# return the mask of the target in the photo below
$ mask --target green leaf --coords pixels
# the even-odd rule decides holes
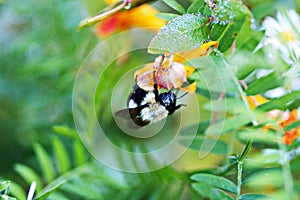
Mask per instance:
[[[54,126],[53,128],[54,132],[59,134],[65,136],[72,138],[76,138],[78,137],[77,132],[70,128],[66,126]]]
[[[86,160],[86,153],[85,149],[82,144],[80,140],[75,140],[73,144],[74,157],[76,166],[80,166],[84,164],[85,164]]]
[[[208,33],[209,29],[208,24],[208,18],[201,15],[202,14],[196,13],[198,14],[185,14],[169,21],[169,23],[161,29],[157,35],[152,39],[148,48],[148,52],[154,54],[159,54],[167,52],[174,52],[187,51],[199,47],[208,37]]]
[[[278,109],[285,110],[288,105],[293,103],[293,101],[295,101],[299,99],[300,95],[300,90],[298,90],[289,93],[281,97],[272,99],[268,102],[261,105],[256,108],[256,109],[264,111],[269,111],[274,109]]]
[[[20,164],[16,164],[14,168],[17,173],[23,178],[28,185],[30,185],[34,180],[36,183],[36,190],[39,191],[42,187],[42,182],[38,174],[31,168],[25,165]]]
[[[194,0],[190,6],[188,7],[187,12],[187,13],[192,14],[190,13],[195,13],[199,11],[200,11],[201,7],[203,6],[204,0]]]
[[[180,132],[181,135],[188,136],[192,136],[194,135],[194,131],[196,128],[197,132],[197,135],[204,135],[205,131],[210,124],[212,122],[209,120],[205,121],[199,121],[199,123],[198,124],[194,124],[183,128]]]
[[[180,15],[172,13],[159,13],[154,15],[157,17],[168,21],[169,21],[179,16],[180,16]]]
[[[233,72],[234,71],[238,79],[241,80],[245,79],[248,76],[256,69],[259,68],[268,69],[272,69],[272,65],[271,67],[266,60],[261,56],[257,54],[253,54],[252,52],[246,51],[237,51],[235,54],[228,59],[230,63],[229,64],[229,65]]]
[[[237,194],[237,188],[235,184],[231,181],[223,177],[221,177],[214,175],[202,173],[198,173],[191,176],[191,179],[198,182],[205,184],[207,184],[211,186],[216,187],[229,192]]]
[[[36,143],[34,146],[35,155],[36,155],[38,163],[41,169],[43,175],[47,183],[54,179],[55,175],[55,173],[54,168],[52,164],[51,159],[48,154],[47,152],[40,144]]]
[[[219,57],[218,57],[211,55],[194,59],[190,60],[189,63],[190,64],[197,69],[193,74],[189,76],[189,80],[193,81],[197,81],[197,88],[205,90],[207,90],[211,93],[216,92],[229,92],[227,93],[233,92],[237,92],[237,87],[233,80],[233,74],[229,71],[224,62],[224,60]]]
[[[257,2],[254,6],[252,10],[253,15],[256,20],[259,20],[263,18],[268,15],[272,14],[272,12],[277,8],[275,7],[279,8],[278,7],[277,3],[272,0],[266,0],[262,1],[257,1]]]
[[[164,4],[165,3],[173,9],[180,13],[181,14],[185,14],[185,9],[178,3],[174,0],[163,0]]]
[[[2,193],[6,194],[9,189],[10,185],[10,181],[1,181],[0,184],[0,194],[4,194]]]
[[[239,34],[238,34],[236,42],[236,49],[239,50],[244,50],[248,51],[252,53],[260,42],[264,36],[264,32],[265,33],[263,30],[256,32],[255,33],[251,27],[251,22],[249,21],[244,24],[245,25],[243,26],[248,25],[248,27],[244,29],[243,27],[242,30]],[[252,62],[254,61],[252,60],[251,60]]]
[[[26,194],[21,186],[14,182],[11,182],[10,190],[10,194],[18,199],[26,199]]]
[[[202,196],[212,200],[221,200],[219,199],[226,200],[232,200],[232,198],[227,194],[222,191],[215,188],[213,188],[208,185],[200,183],[192,183],[192,188],[196,191]]]
[[[218,49],[222,52],[224,52],[228,50],[231,46],[237,36],[244,25],[244,23],[249,23],[251,16],[250,11],[239,1],[235,0],[231,0],[229,1],[220,1],[217,5],[215,9],[215,15],[212,28],[211,35],[213,35],[213,40],[219,39],[217,40],[221,41],[219,43],[219,47]],[[214,27],[217,26],[216,28]]]
[[[289,131],[293,129],[298,128],[300,127],[300,120],[296,121],[290,124],[284,128],[284,131]]]
[[[102,195],[96,190],[94,188],[88,187],[87,186],[83,184],[73,183],[68,183],[67,185],[66,183],[62,189],[62,190],[70,192],[84,198],[85,199],[95,199],[100,200],[104,199]]]
[[[226,155],[228,152],[228,145],[224,142],[220,140],[209,139],[209,138],[206,139],[202,137],[196,137],[193,141],[191,145],[189,145],[189,144],[191,140],[189,139],[183,139],[179,140],[179,144],[180,144],[194,150],[199,151],[204,141],[209,143],[214,144],[214,146],[210,151],[210,153],[218,154],[222,155]],[[203,150],[202,148],[201,150]]]
[[[235,130],[242,127],[243,126],[248,124],[252,122],[253,118],[254,117],[250,114],[252,113],[240,113],[242,114],[237,114],[233,116],[229,117],[225,117],[227,118],[223,121],[219,121],[215,123],[215,125],[210,128],[212,128],[212,130],[210,131],[214,132],[213,130],[214,126],[215,126],[216,127],[222,127],[223,124],[223,128],[221,131],[222,134],[225,134]],[[219,131],[218,129],[217,131]]]
[[[271,198],[263,194],[243,194],[242,196],[241,194],[240,200],[266,200]]]
[[[203,105],[203,108],[207,110],[209,110],[213,112],[223,112],[238,113],[243,111],[246,112],[246,108],[243,101],[240,99],[227,98],[221,101],[219,100],[213,100],[210,102]]]
[[[70,168],[70,161],[69,156],[65,147],[61,141],[60,142],[59,138],[54,136],[52,139],[52,144],[54,156],[55,157],[57,166],[60,172],[63,173],[67,172]]]
[[[244,129],[246,130],[242,130],[237,133],[237,138],[241,141],[245,142],[251,139],[253,140],[253,143],[258,143],[262,144],[271,145],[276,147],[278,142],[279,139],[280,141],[280,136],[279,138],[278,133],[269,131],[264,131],[261,129]]]
[[[249,95],[254,95],[262,93],[268,90],[276,88],[280,86],[284,83],[284,79],[279,77],[277,73],[275,72],[273,72],[263,77],[256,80],[256,81],[249,85],[247,91],[246,89],[246,94]]]
[[[37,195],[34,199],[35,200],[43,200],[47,198],[50,194],[54,192],[59,188],[66,182],[64,181],[62,181],[58,183],[57,184],[50,187],[47,187],[45,188],[39,193]]]
[[[255,172],[245,177],[243,181],[243,185],[245,185],[250,188],[256,189],[257,193],[259,191],[265,192],[266,189],[271,187],[279,188],[283,186],[284,185],[283,176],[282,170],[279,168],[268,168],[270,169],[265,169],[258,171]]]

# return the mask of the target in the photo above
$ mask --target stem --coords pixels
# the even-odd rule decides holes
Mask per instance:
[[[281,151],[280,151],[282,155],[281,156],[283,162],[282,165],[283,175],[284,181],[284,185],[287,199],[292,200],[294,196],[294,192],[293,187],[294,189],[293,178],[290,169],[290,165],[287,153],[287,151],[286,147],[284,143],[280,141],[279,143],[279,147]]]
[[[238,161],[237,168],[238,168],[237,183],[237,191],[236,200],[239,200],[240,199],[241,191],[242,179],[243,161]]]
[[[104,19],[123,9],[127,4],[125,3],[121,3],[120,5],[116,6],[116,7],[109,10],[101,13],[95,16],[86,18],[87,19],[82,20],[79,24],[79,29],[80,29],[87,26],[91,25]]]

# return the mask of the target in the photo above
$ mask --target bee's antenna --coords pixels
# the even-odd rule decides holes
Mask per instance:
[[[186,92],[179,97],[176,98],[179,99],[180,99],[188,94],[188,92]]]

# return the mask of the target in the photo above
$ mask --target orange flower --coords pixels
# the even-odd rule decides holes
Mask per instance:
[[[296,138],[300,136],[300,127],[298,127],[284,132],[283,140],[287,145],[291,145]],[[290,124],[296,121],[297,121],[297,117],[298,113],[296,109],[295,109],[290,112],[289,113],[288,118],[280,122],[280,126],[283,128],[287,127]]]
[[[283,140],[287,145],[291,145],[294,141],[296,138],[300,136],[300,130],[299,128],[297,129],[293,129],[289,131],[286,131],[284,137],[283,135]]]
[[[295,109],[291,111],[286,111],[284,112],[280,110],[273,110],[268,112],[267,115],[270,118],[278,120],[278,123],[283,129],[293,122],[297,121],[297,117],[298,113],[296,109]],[[300,127],[299,127],[284,132],[283,140],[287,145],[291,145],[293,143],[296,138],[300,136]],[[268,99],[267,99],[260,95],[257,95],[253,96],[247,96],[247,99],[250,106],[253,109],[262,104],[268,102]],[[276,129],[275,127],[268,125],[266,125],[262,128],[265,130],[272,128],[272,129]]]
[[[148,4],[143,4],[139,6],[128,10],[119,12],[101,21],[97,24],[96,33],[101,37],[105,37],[119,31],[123,31],[134,27],[147,28],[159,28],[165,25],[166,21],[159,18],[155,17],[155,14],[159,13],[155,8]],[[117,1],[106,0],[107,4],[111,4]]]

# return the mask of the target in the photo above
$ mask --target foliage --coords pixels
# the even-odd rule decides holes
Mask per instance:
[[[269,34],[267,16],[273,16],[273,22],[291,18],[289,8],[293,7],[299,12],[299,1],[292,1],[285,5],[280,1],[199,0],[189,1],[164,0],[154,4],[161,13],[155,15],[168,21],[152,38],[147,50],[151,54],[177,53],[192,52],[211,41],[218,41],[218,46],[183,63],[196,69],[188,78],[189,83],[196,82],[197,86],[196,94],[201,112],[201,120],[195,124],[189,124],[181,130],[179,144],[189,149],[190,155],[186,160],[152,172],[136,174],[117,171],[99,163],[85,148],[86,141],[81,139],[73,125],[71,113],[71,94],[75,72],[85,57],[98,41],[91,28],[75,32],[77,24],[85,15],[83,4],[94,14],[96,1],[71,2],[65,1],[54,1],[38,2],[31,0],[25,5],[15,1],[0,3],[1,16],[6,33],[0,36],[0,44],[4,46],[0,51],[2,65],[0,79],[0,98],[1,148],[7,150],[0,165],[5,167],[5,171],[1,172],[0,193],[2,199],[24,199],[30,195],[28,191],[34,192],[34,199],[226,199],[299,199],[299,170],[300,164],[299,147],[300,121],[296,111],[300,104],[300,87],[293,83],[299,81],[300,69],[300,34],[293,32],[294,28],[289,21],[285,22],[292,31],[278,32],[274,36]],[[105,77],[98,82],[96,104],[97,115],[105,130],[109,130],[108,138],[118,146],[124,145],[127,150],[143,152],[143,144],[136,146],[141,140],[135,140],[124,134],[118,134],[119,130],[112,118],[110,104],[113,86],[133,66],[154,60],[154,56],[136,51],[114,61],[104,73]],[[125,52],[132,42],[128,39],[121,48],[118,42],[109,42],[109,54],[113,55],[117,51]],[[197,167],[197,163],[204,164],[196,156],[210,154],[217,163],[205,168]],[[118,12],[150,2],[137,0],[132,3],[124,1]],[[107,18],[111,17],[108,11],[118,4],[105,8],[103,1],[98,9],[103,9],[100,14]],[[81,110],[88,116],[94,115],[84,101]],[[139,161],[132,157],[132,165],[140,165]],[[276,5],[284,6],[277,12]],[[192,131],[196,128],[197,132],[195,138]],[[207,148],[206,144],[214,144],[211,148]],[[285,92],[278,96],[277,90]],[[103,51],[103,57],[108,56],[107,52]],[[123,162],[125,158],[120,157],[118,161]],[[158,140],[154,147],[161,145]],[[4,165],[5,157],[9,161]],[[173,130],[169,124],[168,129]]]

